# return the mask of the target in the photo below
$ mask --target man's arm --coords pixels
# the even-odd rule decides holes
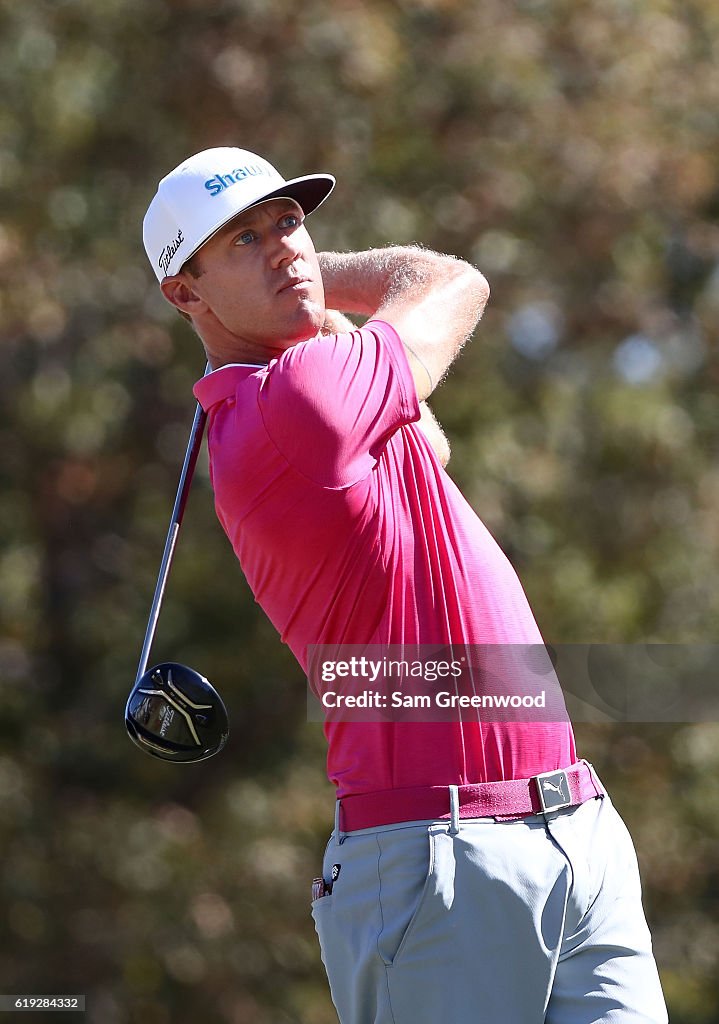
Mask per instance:
[[[434,450],[442,466],[446,468],[451,456],[451,450],[449,441],[445,434],[441,425],[425,400],[420,402],[421,417],[418,424]]]
[[[420,401],[421,417],[419,421],[419,425],[437,455],[440,462],[443,467],[448,464],[451,454],[450,444],[441,426],[426,401]],[[346,316],[334,309],[326,309],[325,321],[321,330],[321,334],[328,334],[353,331],[357,328]]]
[[[481,272],[464,261],[412,246],[403,246],[352,253],[319,253],[319,257],[328,307],[385,320],[396,329],[405,347],[419,400],[426,399],[437,385],[478,323],[489,295],[489,287]]]
[[[325,311],[325,318],[320,333],[325,336],[335,334],[352,332],[356,330],[356,325],[340,312],[335,309],[327,308]]]

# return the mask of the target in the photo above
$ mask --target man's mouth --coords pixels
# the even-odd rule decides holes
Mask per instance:
[[[288,290],[299,290],[311,284],[310,279],[299,277],[292,277],[285,282],[278,290],[278,294]]]

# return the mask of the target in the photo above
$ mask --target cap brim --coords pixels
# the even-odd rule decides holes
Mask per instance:
[[[196,254],[202,246],[235,217],[269,200],[280,198],[290,198],[298,203],[306,216],[315,211],[328,197],[334,189],[336,182],[334,176],[327,174],[312,174],[289,180],[280,187],[249,203],[229,213],[204,236],[187,256],[176,273],[181,271],[183,265]]]

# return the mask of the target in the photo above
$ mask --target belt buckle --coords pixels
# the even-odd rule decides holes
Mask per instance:
[[[571,806],[572,802],[567,775],[562,769],[539,774],[533,777],[536,784],[542,814],[561,809]]]

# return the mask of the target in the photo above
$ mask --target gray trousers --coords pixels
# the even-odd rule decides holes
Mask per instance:
[[[415,822],[331,835],[325,854],[322,873],[327,883],[336,875],[331,894],[313,900],[312,911],[333,999],[341,1024],[612,1024],[666,1024],[667,1015],[643,910],[636,854],[627,829],[607,796],[573,808],[507,822],[486,818],[435,822]]]

